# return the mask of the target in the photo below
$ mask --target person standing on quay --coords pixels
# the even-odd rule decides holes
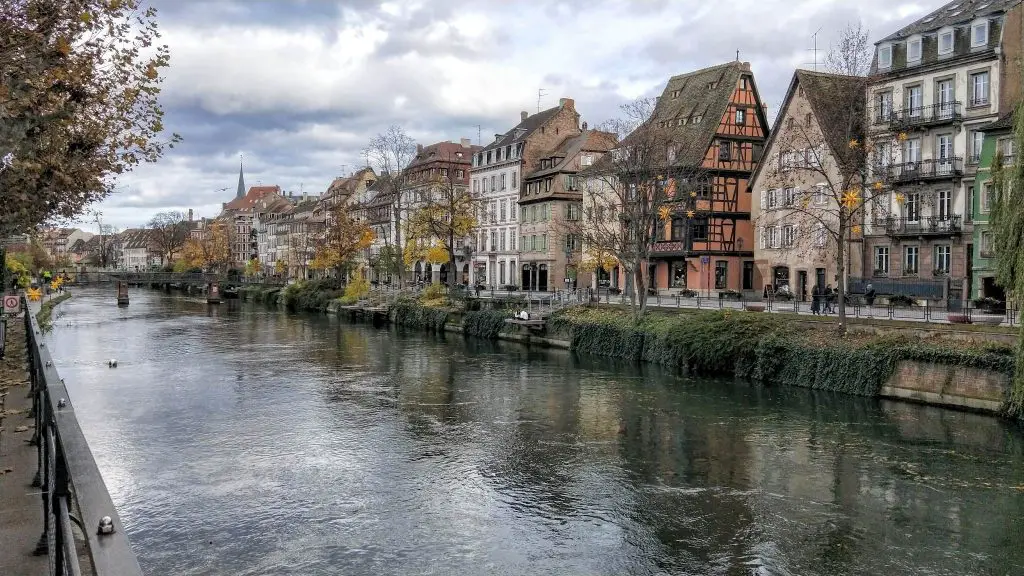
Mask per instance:
[[[819,315],[820,311],[822,293],[822,289],[819,284],[815,284],[814,288],[812,290],[812,301],[811,310],[813,315]]]

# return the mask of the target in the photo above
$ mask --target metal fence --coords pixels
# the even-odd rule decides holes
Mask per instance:
[[[134,576],[143,574],[137,559],[131,548],[125,531],[80,427],[63,381],[59,376],[44,342],[37,322],[33,314],[26,312],[25,319],[34,414],[36,427],[33,442],[37,447],[39,466],[34,484],[42,489],[44,528],[39,544],[45,544],[50,559],[50,574],[76,576],[84,573],[99,576]],[[84,540],[85,550],[78,549],[74,526],[78,527]],[[79,558],[87,558],[92,563],[83,570]]]

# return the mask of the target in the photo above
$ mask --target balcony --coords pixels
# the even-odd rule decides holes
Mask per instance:
[[[874,118],[875,124],[888,124],[891,131],[904,131],[917,128],[924,128],[952,123],[959,123],[962,119],[962,104],[958,101],[939,104],[907,108],[900,110],[877,110]]]
[[[888,166],[888,177],[894,183],[904,183],[942,180],[963,177],[963,157],[950,157],[935,160],[931,159],[895,164]]]
[[[881,219],[878,224],[885,227],[886,234],[892,237],[905,237],[950,236],[961,234],[962,230],[961,220],[963,216],[957,215],[949,215],[947,216],[922,216],[917,218],[901,217],[890,217]]]

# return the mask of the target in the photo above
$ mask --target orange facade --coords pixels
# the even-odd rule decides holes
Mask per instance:
[[[752,75],[746,71],[740,77],[704,157],[702,168],[709,183],[708,189],[701,191],[696,201],[693,219],[674,218],[666,223],[660,239],[654,246],[650,266],[651,288],[670,290],[690,289],[695,291],[752,290],[756,287],[754,276],[754,230],[750,219],[751,197],[747,184],[762,152],[768,129]]]

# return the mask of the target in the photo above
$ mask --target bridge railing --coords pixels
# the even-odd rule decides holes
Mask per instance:
[[[37,447],[39,466],[36,477],[37,485],[42,488],[44,528],[40,543],[45,543],[49,556],[50,574],[62,576],[78,576],[83,573],[98,576],[142,576],[142,571],[80,426],[63,380],[59,377],[34,315],[26,311],[25,319],[35,422],[36,426],[33,441]],[[73,524],[77,525],[84,536],[85,550],[80,550],[76,542]],[[87,558],[92,565],[83,570],[79,558]]]

